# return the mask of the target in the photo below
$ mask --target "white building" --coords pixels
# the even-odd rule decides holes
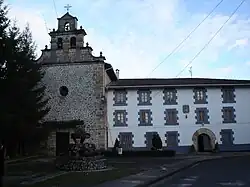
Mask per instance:
[[[124,149],[151,149],[151,138],[153,133],[158,133],[162,139],[163,146],[183,152],[187,152],[192,143],[197,150],[212,149],[217,141],[220,145],[221,150],[250,150],[250,117],[248,113],[250,108],[250,80],[230,80],[208,79],[119,79],[119,75],[115,74],[113,67],[105,62],[105,58],[101,52],[99,56],[93,56],[91,47],[85,40],[86,32],[82,26],[78,27],[78,19],[67,12],[58,21],[57,29],[54,29],[49,33],[51,37],[50,46],[46,46],[37,62],[42,64],[45,74],[43,82],[46,87],[46,95],[49,99],[49,105],[51,109],[45,119],[48,122],[59,122],[50,135],[48,142],[48,148],[51,154],[58,155],[63,152],[67,152],[70,141],[70,135],[75,129],[75,125],[71,123],[63,128],[62,122],[70,122],[74,120],[80,120],[84,122],[84,127],[91,135],[90,141],[96,144],[98,149],[105,149],[112,147],[116,138],[120,138]]]
[[[250,150],[250,117],[249,113],[250,109],[250,80],[244,80],[205,79],[195,78],[181,78],[179,79],[121,79],[110,83],[107,87],[107,110],[109,130],[108,146],[112,148],[116,138],[119,138],[123,148],[131,150],[144,149],[151,149],[151,141],[153,133],[158,133],[162,140],[164,148],[170,149],[174,149],[178,152],[188,152],[192,144],[197,151],[211,150],[218,141],[220,151]]]

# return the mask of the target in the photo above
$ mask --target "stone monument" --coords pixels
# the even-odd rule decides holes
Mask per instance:
[[[78,127],[75,132],[70,135],[74,142],[75,143],[70,145],[68,155],[60,156],[56,161],[56,165],[60,170],[73,171],[85,171],[102,170],[107,168],[106,160],[96,149],[96,148],[95,144],[85,142],[85,140],[90,138],[90,134],[85,132],[84,128],[82,127]]]

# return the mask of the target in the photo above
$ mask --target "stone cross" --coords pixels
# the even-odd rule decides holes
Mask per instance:
[[[65,6],[63,7],[66,8],[67,12],[69,12],[69,10],[72,6],[68,4]]]

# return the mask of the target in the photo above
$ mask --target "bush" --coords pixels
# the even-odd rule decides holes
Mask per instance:
[[[162,141],[159,135],[158,134],[154,134],[152,140],[152,142],[153,150],[157,150],[162,149]]]
[[[115,153],[111,151],[104,151],[103,154],[104,156],[109,157],[118,157],[116,156],[123,157],[174,157],[176,153],[175,150],[170,150],[156,151],[158,150],[154,151],[147,150],[145,151],[123,151],[122,155],[118,155],[117,152]]]

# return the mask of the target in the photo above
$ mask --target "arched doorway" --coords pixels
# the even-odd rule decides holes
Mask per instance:
[[[208,152],[212,151],[211,141],[210,137],[206,134],[203,133],[203,134],[198,135],[198,141],[197,139],[198,143],[198,152]]]
[[[194,147],[196,151],[197,152],[212,151],[215,147],[216,136],[215,135],[210,129],[204,128],[200,128],[194,133],[192,139]]]

